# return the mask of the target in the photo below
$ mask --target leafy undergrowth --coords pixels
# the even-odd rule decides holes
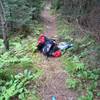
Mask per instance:
[[[17,99],[24,100],[39,100],[41,99],[37,96],[34,86],[35,88],[36,84],[33,84],[31,91],[29,88],[30,84],[29,86],[28,84],[35,83],[36,79],[37,79],[43,74],[43,70],[38,68],[36,65],[40,60],[38,56],[35,52],[36,51],[37,39],[35,37],[29,36],[27,38],[21,39],[20,36],[19,36],[14,38],[14,37],[10,39],[9,44],[10,42],[10,49],[9,51],[5,51],[4,49],[3,42],[4,41],[0,40],[0,100],[13,100]]]
[[[99,43],[97,43],[93,37],[88,33],[80,33],[82,32],[74,28],[73,27],[73,26],[68,23],[69,24],[64,23],[64,21],[60,21],[58,17],[58,32],[60,39],[61,37],[60,41],[65,41],[71,43],[73,43],[73,47],[69,49],[67,49],[65,55],[64,54],[61,58],[62,63],[63,62],[65,66],[64,68],[67,72],[69,74],[69,78],[67,80],[66,78],[66,83],[68,87],[68,88],[72,89],[77,90],[78,93],[79,91],[79,95],[78,100],[89,100],[100,99],[100,81],[100,60],[100,47]]]
[[[0,93],[0,100],[8,100],[15,97],[15,95],[17,99],[18,98],[21,100],[27,100],[28,99],[28,95],[33,94],[32,98],[35,98],[35,100],[38,100],[38,97],[36,97],[35,93],[31,93],[26,87],[30,82],[31,80],[35,80],[36,79],[41,75],[41,71],[37,70],[37,71],[33,73],[30,71],[26,70],[22,73],[20,73],[14,76],[12,74],[10,80],[5,83],[2,79],[1,85],[2,84],[6,84],[4,86],[0,87],[1,88]]]

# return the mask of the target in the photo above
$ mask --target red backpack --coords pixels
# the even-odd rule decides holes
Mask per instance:
[[[56,51],[52,54],[54,58],[55,57],[60,57],[61,56],[61,52],[62,51],[58,50]]]
[[[38,39],[38,45],[37,46],[39,51],[40,51],[45,55],[49,57],[51,56],[54,57],[60,57],[61,56],[61,52],[57,46],[56,45],[54,41],[54,40],[48,38],[42,34],[41,34]]]

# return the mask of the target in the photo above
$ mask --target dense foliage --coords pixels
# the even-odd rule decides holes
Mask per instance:
[[[71,16],[76,17],[83,15],[91,11],[94,7],[99,6],[100,3],[99,0],[61,0],[63,1],[59,0],[54,0],[52,1],[53,7],[54,8],[57,10],[62,9],[61,11],[62,13],[63,14],[67,16]]]
[[[30,83],[31,80],[34,80],[39,77],[40,73],[38,70],[36,74],[36,72],[34,73],[30,72],[32,71],[25,70],[24,73],[20,73],[14,76],[11,76],[11,79],[7,82],[6,83],[2,81],[1,83],[0,81],[0,84],[6,84],[4,86],[0,87],[1,88],[0,93],[0,100],[4,100],[2,99],[8,100],[14,97],[19,98],[21,100],[27,100],[29,94],[32,94],[30,92],[26,87],[26,85]],[[38,98],[36,97],[34,93],[33,94],[32,99],[35,98],[33,99],[38,100]]]
[[[36,94],[35,90],[36,84],[33,84],[38,77],[42,75],[43,71],[40,69],[36,67],[35,63],[37,63],[39,61],[38,56],[34,53],[36,49],[37,41],[34,37],[34,39],[31,37],[27,37],[27,39],[21,39],[20,36],[14,38],[9,41],[10,45],[10,50],[8,51],[4,51],[3,41],[4,40],[0,39],[0,100],[4,100],[2,99],[8,100],[12,98],[19,98],[21,100],[28,100],[28,97],[35,100],[39,100],[38,96]],[[30,85],[27,84],[31,84],[32,87],[30,91],[29,87]],[[32,85],[31,83],[32,81]],[[37,31],[38,33],[38,30]]]
[[[31,1],[25,0],[19,0],[21,1],[15,0],[6,0],[2,1],[5,12],[6,19],[8,24],[8,29],[9,27],[11,31],[15,31],[21,28],[21,27],[25,29],[26,27],[27,29],[30,28],[31,24],[33,24],[32,20],[38,18],[40,13],[40,9],[41,10],[43,5],[42,2],[44,0],[29,0]]]

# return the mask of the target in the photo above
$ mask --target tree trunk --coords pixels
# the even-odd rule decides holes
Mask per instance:
[[[0,1],[0,15],[2,28],[3,39],[4,41],[4,45],[7,51],[8,49],[9,51],[9,42],[7,34],[6,30],[7,32],[6,22],[5,13],[3,5],[1,0]]]

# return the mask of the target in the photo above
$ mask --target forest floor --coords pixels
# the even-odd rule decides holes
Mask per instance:
[[[44,74],[40,79],[38,83],[39,85],[37,91],[38,89],[39,94],[42,98],[42,100],[51,100],[52,96],[56,96],[57,98],[57,100],[76,100],[77,94],[76,92],[71,90],[67,88],[66,80],[68,76],[66,72],[64,71],[62,62],[61,62],[59,58],[48,58],[48,59],[41,54],[39,54],[39,56],[41,59],[41,61],[38,66],[44,70]],[[41,16],[43,20],[44,28],[44,32],[46,33],[44,33],[47,37],[54,38],[57,36],[56,18],[56,15],[51,15],[50,6],[51,6],[50,3],[49,4],[45,4],[47,5],[45,6],[43,12],[42,10]]]

